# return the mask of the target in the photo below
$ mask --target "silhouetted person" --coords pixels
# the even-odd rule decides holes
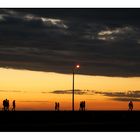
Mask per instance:
[[[3,109],[5,112],[6,108],[6,102],[7,101],[3,100]]]
[[[14,99],[13,101],[13,109],[11,110],[15,111],[16,104]]]
[[[7,109],[9,112],[9,100],[7,100]]]
[[[85,101],[83,101],[83,109],[85,112]]]
[[[128,105],[129,106],[129,110],[132,111],[133,109],[133,102],[131,100]]]
[[[85,101],[81,101],[80,103],[80,107],[79,110],[84,111],[85,111]]]
[[[55,102],[55,111],[57,111],[57,102]]]
[[[8,109],[8,100],[6,98],[5,103],[5,111],[9,110]]]
[[[83,108],[82,105],[83,107],[82,103],[83,104],[81,100],[80,105],[80,110],[84,110],[81,108]]]
[[[3,107],[4,111],[9,111],[9,100],[5,99],[4,101],[3,99]]]
[[[59,112],[59,108],[60,106],[58,101],[57,106],[58,107],[57,109]]]

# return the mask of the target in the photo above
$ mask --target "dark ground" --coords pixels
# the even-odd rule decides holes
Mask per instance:
[[[68,111],[57,111],[59,112],[51,111],[25,111],[5,112],[1,111],[0,114],[0,131],[13,132],[13,131],[17,132],[21,131],[28,132],[44,131],[43,132],[49,131],[54,132],[61,132],[59,131],[66,132],[81,132],[85,131],[92,132],[126,132],[133,131],[140,132],[140,111],[88,111],[74,111],[76,112]]]

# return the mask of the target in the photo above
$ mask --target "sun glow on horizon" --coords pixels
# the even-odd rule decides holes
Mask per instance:
[[[10,69],[0,68],[0,85],[1,103],[4,98],[8,98],[11,100],[15,99],[19,105],[20,110],[21,109],[28,109],[30,103],[30,108],[32,105],[32,109],[51,109],[54,107],[54,103],[56,100],[61,102],[61,107],[64,109],[71,109],[71,98],[72,98],[71,94],[55,94],[51,93],[52,91],[59,90],[71,90],[72,88],[72,74],[62,74],[50,72],[40,72],[25,70]],[[75,89],[85,90],[106,91],[116,92],[117,91],[131,91],[140,90],[139,86],[140,84],[140,77],[127,78],[117,77],[94,76],[80,75],[76,73],[75,76]],[[80,100],[86,100],[88,109],[113,109],[112,105],[110,104],[114,105],[114,109],[123,109],[127,107],[127,103],[126,102],[116,101],[111,100],[111,98],[103,96],[104,95],[94,95],[87,94],[83,95],[75,95],[75,99],[76,109],[78,109],[79,104]],[[138,105],[139,104],[137,101],[137,109],[140,109]],[[121,103],[121,105],[117,104]]]

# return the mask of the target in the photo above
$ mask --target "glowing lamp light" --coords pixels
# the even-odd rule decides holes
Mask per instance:
[[[76,65],[76,68],[80,68],[80,65]]]

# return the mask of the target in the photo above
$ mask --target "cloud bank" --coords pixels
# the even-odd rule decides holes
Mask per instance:
[[[8,68],[25,69],[37,71],[41,71],[63,73],[67,74],[71,73],[73,66],[77,63],[81,65],[81,69],[77,72],[80,74],[89,75],[112,76],[131,77],[140,76],[140,14],[140,9],[0,9],[0,67]]]

